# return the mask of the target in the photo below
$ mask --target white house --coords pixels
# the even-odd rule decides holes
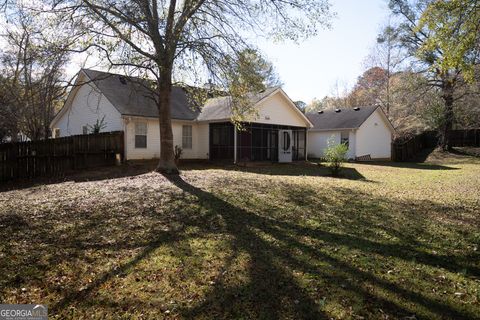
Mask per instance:
[[[357,107],[352,109],[340,109],[321,111],[317,113],[307,114],[307,118],[313,123],[313,127],[308,131],[307,146],[308,144],[308,157],[318,158],[322,158],[330,140],[336,144],[343,142],[348,144],[349,148],[347,156],[349,159],[374,160],[389,160],[391,157],[391,144],[394,133],[394,129],[381,107]]]
[[[354,159],[390,159],[392,137],[395,131],[381,108],[371,107],[326,111],[313,114],[303,114],[280,87],[269,88],[259,93],[251,94],[248,98],[255,112],[243,125],[243,130],[237,130],[230,121],[232,114],[231,97],[220,97],[208,99],[203,107],[196,106],[185,90],[174,86],[171,99],[171,110],[174,145],[183,148],[183,159],[205,159],[234,161],[270,161],[287,162],[306,159],[308,155],[317,158],[321,158],[330,138],[336,143],[345,142],[349,145],[348,157]],[[125,160],[158,158],[160,154],[160,137],[157,108],[143,80],[105,72],[82,69],[63,107],[50,124],[54,137],[58,137],[88,133],[91,126],[103,119],[104,125],[103,131],[124,131]]]
[[[306,140],[307,130],[313,126],[309,119],[300,111],[280,87],[270,88],[248,97],[256,113],[243,124],[243,131],[237,130],[230,121],[232,114],[230,97],[210,98],[202,109],[192,103],[184,89],[175,86],[172,93],[171,104],[172,127],[175,145],[182,147],[184,159],[226,159],[235,162],[243,160],[257,160],[286,162],[306,159]],[[160,153],[160,137],[157,108],[142,80],[111,73],[82,69],[77,77],[76,84],[70,93],[63,108],[59,112],[51,123],[51,127],[54,137],[60,137],[85,133],[99,120],[104,119],[105,126],[101,131],[124,131],[125,160],[158,158]]]

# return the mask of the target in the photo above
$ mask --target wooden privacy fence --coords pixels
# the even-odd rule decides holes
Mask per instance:
[[[449,132],[449,136],[452,146],[457,147],[466,147],[464,146],[480,147],[480,129],[471,129],[467,130],[453,130]]]
[[[426,131],[405,141],[394,141],[392,144],[392,161],[407,161],[412,159],[423,149],[436,147],[439,143],[439,139],[437,131]],[[450,144],[454,147],[466,147],[464,146],[480,147],[480,129],[466,129],[464,130],[452,130],[449,132]]]
[[[118,153],[123,158],[124,142],[122,131],[95,134],[80,135],[44,140],[0,144],[0,181],[5,181],[24,178],[30,178],[44,176],[60,176],[71,170],[83,169],[98,166],[111,165],[115,164]]]
[[[419,152],[427,147],[425,136],[423,133],[402,142],[394,141],[391,149],[392,153],[391,157],[393,161],[406,161],[411,159],[415,157]]]

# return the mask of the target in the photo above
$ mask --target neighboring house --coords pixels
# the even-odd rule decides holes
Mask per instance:
[[[308,156],[314,158],[322,158],[330,140],[336,144],[343,142],[348,144],[349,148],[347,156],[349,159],[374,160],[391,160],[391,145],[393,136],[395,132],[392,125],[383,111],[380,107],[358,107],[351,109],[340,109],[321,111],[317,113],[306,114],[307,118],[315,125],[309,130],[307,142],[308,148]]]
[[[182,159],[224,159],[234,161],[257,160],[287,162],[306,159],[306,140],[307,130],[313,126],[309,120],[295,105],[280,87],[271,88],[248,97],[252,107],[256,112],[243,124],[244,130],[240,131],[235,128],[230,121],[232,114],[230,98],[224,97],[209,99],[201,110],[192,103],[183,89],[174,86],[171,98],[171,112],[173,136],[173,143],[183,149]],[[60,137],[85,133],[99,120],[104,119],[105,126],[101,131],[124,131],[125,160],[158,158],[160,154],[160,137],[157,107],[141,80],[104,72],[82,69],[77,77],[76,84],[67,98],[65,105],[50,124],[54,137]]]

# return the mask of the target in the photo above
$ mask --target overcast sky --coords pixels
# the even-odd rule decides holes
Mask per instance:
[[[299,44],[287,43],[274,44],[270,42],[257,43],[260,48],[274,65],[284,85],[284,89],[293,100],[301,100],[309,103],[314,97],[321,98],[327,95],[331,95],[337,81],[341,84],[345,83],[351,86],[355,83],[356,78],[364,71],[363,62],[372,47],[375,43],[376,37],[382,25],[387,19],[389,12],[386,0],[331,0],[333,9],[337,14],[330,30],[323,30],[315,37]]]

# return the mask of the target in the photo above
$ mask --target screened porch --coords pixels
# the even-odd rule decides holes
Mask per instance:
[[[288,143],[292,161],[305,160],[306,156],[306,128],[268,124],[252,123],[244,123],[241,130],[235,128],[233,124],[229,122],[211,123],[209,129],[210,135],[209,154],[210,160],[232,160],[232,162],[257,161],[264,161],[279,162],[279,149],[286,147]],[[288,136],[280,136],[280,133],[284,134],[288,130]]]

